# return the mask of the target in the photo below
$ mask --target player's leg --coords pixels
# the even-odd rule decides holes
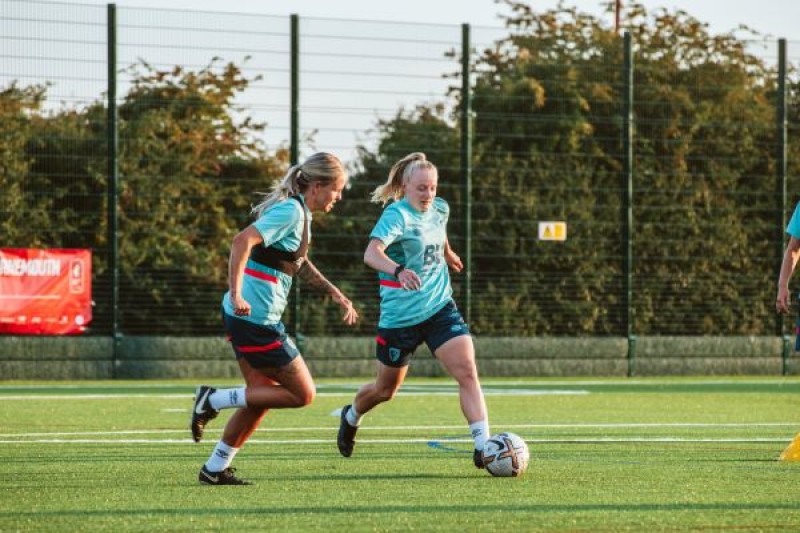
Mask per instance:
[[[341,454],[345,457],[351,457],[355,444],[355,436],[362,419],[365,414],[381,403],[388,401],[394,398],[404,380],[408,370],[408,365],[400,367],[394,367],[388,366],[377,360],[377,374],[375,382],[363,385],[359,390],[352,404],[343,406],[340,418],[340,425],[337,437],[337,445]]]
[[[248,482],[236,478],[230,465],[239,450],[256,429],[268,411],[265,407],[240,407],[231,417],[227,423],[222,437],[218,442],[207,461],[201,469],[199,476],[200,482],[208,484],[248,484]],[[255,369],[244,359],[239,359],[239,366],[248,388],[276,384],[274,380],[263,373]]]
[[[471,336],[463,335],[451,339],[436,349],[435,355],[445,369],[458,383],[461,409],[468,422],[473,423],[487,418],[487,411],[484,396],[480,384],[475,360],[474,349]]]
[[[246,359],[239,359],[239,365],[247,386],[245,390],[246,406],[238,409],[230,418],[223,433],[223,440],[232,446],[240,447],[256,429],[270,408],[302,407],[314,401],[315,389],[312,377],[302,357],[298,356],[290,363],[283,367],[255,369]]]
[[[275,383],[262,383],[255,386],[248,386],[245,392],[246,406],[265,408],[297,408],[306,406],[313,402],[316,392],[312,376],[302,356],[297,355],[291,362],[279,367],[273,368],[268,367],[256,369]]]
[[[355,443],[355,435],[364,415],[379,404],[393,399],[405,379],[413,352],[422,341],[422,334],[416,326],[405,328],[379,328],[376,343],[377,374],[374,382],[361,386],[352,404],[343,406],[340,418],[340,424],[337,440],[337,445],[341,454],[346,457],[351,456]]]
[[[236,408],[236,412],[230,417],[222,436],[211,456],[201,470],[199,478],[202,483],[238,485],[247,484],[234,476],[230,464],[239,449],[256,429],[269,408],[301,407],[312,402],[315,395],[314,382],[306,365],[294,344],[286,335],[282,324],[263,326],[225,316],[225,325],[245,383],[244,387],[217,389],[206,386],[198,387],[191,422],[191,430],[195,441],[200,441],[206,424],[223,409]]]
[[[217,416],[221,409],[252,407],[262,408],[281,407],[300,407],[312,402],[315,393],[312,379],[295,345],[287,336],[282,322],[267,327],[224,315],[225,325],[232,347],[246,380],[253,371],[274,379],[275,384],[270,382],[252,381],[256,386],[246,386],[233,388],[217,389],[206,385],[197,388],[190,427],[195,442],[201,441],[206,424]],[[279,379],[274,377],[280,373],[284,376]]]
[[[490,435],[487,410],[483,393],[479,381],[473,342],[468,327],[454,302],[452,301],[423,323],[422,327],[427,345],[445,369],[458,382],[461,410],[467,420],[474,443],[473,461],[476,467],[483,468],[482,451],[486,441]]]
[[[474,348],[471,336],[467,335],[462,335],[449,340],[435,350],[435,355],[445,369],[458,382],[460,404],[462,412],[467,420],[474,443],[473,462],[477,468],[483,468],[482,451],[489,436],[488,412],[479,379],[475,361]]]
[[[401,386],[408,372],[408,365],[401,367],[390,367],[379,361],[376,361],[377,369],[377,375],[374,383],[366,384],[361,387],[356,395],[352,407],[361,417],[381,403],[389,401],[393,399]]]
[[[239,365],[247,385],[242,395],[246,400],[246,404],[237,409],[227,422],[221,439],[200,472],[199,478],[201,482],[209,484],[229,484],[233,485],[250,484],[236,478],[230,465],[239,450],[257,428],[270,407],[281,408],[301,407],[314,401],[315,389],[312,377],[302,357],[298,355],[289,363],[280,367],[270,367],[254,368],[246,358],[239,358]],[[214,394],[222,393],[223,398],[228,396],[224,388]]]

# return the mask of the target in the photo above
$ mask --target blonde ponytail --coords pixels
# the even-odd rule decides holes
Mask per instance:
[[[383,184],[377,187],[372,193],[370,200],[374,203],[378,203],[385,205],[390,201],[396,201],[402,198],[404,194],[404,185],[406,185],[415,171],[419,169],[431,169],[436,171],[436,167],[431,162],[427,161],[425,153],[416,152],[408,155],[396,162],[390,170],[387,181]]]
[[[251,209],[251,214],[258,219],[265,211],[275,204],[290,197],[305,192],[309,185],[318,182],[325,186],[336,181],[341,176],[346,174],[344,167],[337,157],[329,153],[320,152],[311,156],[301,164],[290,167],[282,179],[276,181],[269,193],[264,195],[262,201]]]

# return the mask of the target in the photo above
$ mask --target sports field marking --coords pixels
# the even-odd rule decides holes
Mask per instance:
[[[682,380],[653,378],[643,379],[584,379],[562,380],[526,379],[513,379],[491,378],[483,381],[483,388],[514,385],[523,386],[594,386],[611,385],[615,386],[626,385],[647,386],[680,385],[684,386],[769,384],[779,386],[784,384],[793,385],[800,383],[800,377],[777,377],[773,379],[727,379],[723,378],[715,379]],[[6,382],[0,386],[0,393],[6,390],[15,390],[28,389],[33,390],[52,389],[77,390],[89,387],[96,389],[138,389],[176,388],[176,383],[100,383],[74,384],[60,383],[38,384],[13,384],[13,382]],[[316,383],[317,390],[344,388],[356,390],[362,386],[363,382],[324,383]],[[410,383],[403,386],[404,390],[417,389],[456,387],[454,385],[443,383]],[[194,385],[188,384],[184,387],[194,389]]]
[[[539,439],[533,438],[526,438],[526,443],[555,444],[603,444],[626,443],[786,443],[792,436],[782,438],[699,438],[663,437],[597,438]],[[5,439],[0,440],[0,444],[151,444],[155,445],[166,444],[197,445],[191,438],[176,439],[50,439],[17,440]],[[320,444],[333,445],[336,439],[330,438],[323,439],[288,439],[272,440],[252,439],[248,440],[248,445],[255,444],[275,444],[286,445],[309,444]],[[358,444],[428,444],[439,441],[428,438],[410,438],[406,439],[359,439]],[[446,439],[446,443],[474,443],[470,437]]]
[[[796,428],[800,427],[800,422],[787,422],[785,423],[619,423],[609,424],[605,423],[597,424],[584,423],[574,424],[502,424],[503,428],[510,429],[551,429],[558,428],[562,429],[647,428],[731,428],[786,427]],[[187,428],[174,428],[176,429],[97,431],[59,432],[5,433],[0,433],[0,438],[22,438],[68,436],[104,436],[127,435],[149,435],[183,433],[187,432]],[[359,432],[386,431],[459,431],[464,430],[464,425],[417,425],[413,426],[364,426]],[[308,427],[275,427],[258,428],[257,433],[290,433],[332,431],[337,428],[333,426],[326,426]],[[223,430],[208,428],[207,433],[218,433]]]
[[[87,394],[19,394],[12,396],[0,396],[0,401],[62,400],[102,400],[136,398],[141,399],[150,398],[171,399],[182,398],[180,399],[192,398],[192,394],[182,393],[152,394],[143,393],[91,393]],[[484,396],[513,396],[517,395],[528,396],[571,395],[587,395],[591,392],[584,390],[536,390],[516,389],[484,390]],[[400,390],[398,394],[404,396],[457,396],[459,392],[455,389],[444,391],[433,390],[427,391],[409,391]],[[318,392],[316,397],[332,397],[351,398],[354,394],[350,392]]]

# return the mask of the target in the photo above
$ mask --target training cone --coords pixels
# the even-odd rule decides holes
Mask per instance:
[[[793,440],[787,448],[780,454],[779,460],[784,461],[800,461],[800,434],[797,434]]]

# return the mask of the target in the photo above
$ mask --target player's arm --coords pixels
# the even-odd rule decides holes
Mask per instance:
[[[406,269],[404,265],[400,265],[387,256],[385,252],[386,245],[379,239],[373,237],[370,241],[364,256],[364,262],[370,267],[380,272],[396,277],[404,289],[409,290],[418,290],[421,285],[421,281],[418,275],[410,269]]]
[[[444,258],[446,263],[453,271],[457,272],[461,272],[463,269],[463,264],[459,256],[454,252],[450,246],[448,238],[445,238],[444,249]]]
[[[341,306],[346,311],[343,320],[349,325],[355,324],[359,316],[352,303],[341,291],[322,274],[307,257],[298,273],[300,278],[314,288],[328,295]]]
[[[791,301],[789,287],[788,285],[800,257],[800,239],[791,236],[785,251],[778,280],[778,291],[776,301],[776,308],[778,312],[786,313],[789,312]]]
[[[241,295],[242,283],[246,263],[250,255],[252,248],[262,243],[263,239],[258,230],[254,226],[250,225],[234,237],[232,243],[229,261],[228,282],[229,282],[230,298],[234,311],[237,316],[246,316],[250,315],[251,309],[250,303],[243,299]]]

